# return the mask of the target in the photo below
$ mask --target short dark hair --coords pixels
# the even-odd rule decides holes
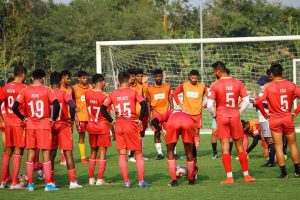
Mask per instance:
[[[139,68],[137,69],[136,70],[136,74],[143,74],[144,72],[144,70],[140,68]]]
[[[136,69],[132,68],[129,68],[127,71],[129,75],[136,75]]]
[[[71,77],[72,76],[71,72],[67,70],[63,70],[62,72],[61,70],[61,74],[62,78],[63,76],[67,76]]]
[[[198,70],[193,69],[193,70],[190,71],[189,76],[193,75],[200,76],[200,74]]]
[[[226,66],[226,74],[229,75],[230,75],[230,71],[231,73],[230,68],[229,70]]]
[[[104,80],[104,76],[101,74],[95,74],[92,78],[93,83],[95,84],[99,82],[103,82]]]
[[[14,81],[14,77],[10,77],[8,78],[6,83],[10,83],[10,82]]]
[[[283,70],[282,66],[278,63],[272,63],[270,67],[270,71],[273,75],[274,76],[282,76]]]
[[[266,71],[266,75],[269,76],[271,75],[271,73],[270,69],[267,69]]]
[[[19,76],[24,73],[26,76],[27,72],[27,69],[22,65],[24,64],[20,62],[16,64],[14,68],[14,75],[15,77]]]
[[[227,72],[227,70],[225,69],[227,69],[224,63],[220,61],[218,61],[214,63],[213,62],[212,66],[214,70],[217,69],[223,72]]]
[[[153,75],[162,74],[163,74],[163,70],[159,69],[155,69],[154,71],[153,69]]]
[[[52,85],[59,84],[61,81],[62,77],[61,73],[57,72],[52,72],[50,75],[50,84]]]
[[[87,72],[83,70],[79,70],[77,74],[77,77],[80,78],[84,76],[88,76],[88,73]]]
[[[42,69],[35,69],[32,73],[32,77],[34,80],[38,80],[44,78],[46,75],[45,71]]]
[[[118,79],[119,83],[123,83],[128,82],[130,78],[130,74],[126,71],[121,71],[118,75]]]

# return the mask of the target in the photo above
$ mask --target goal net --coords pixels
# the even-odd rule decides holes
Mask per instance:
[[[159,68],[164,71],[164,81],[171,84],[173,90],[181,83],[187,80],[190,70],[195,69],[199,70],[201,76],[200,80],[208,87],[216,80],[212,72],[212,63],[219,61],[224,62],[230,71],[231,76],[240,80],[245,84],[249,96],[252,97],[253,92],[259,93],[260,88],[257,82],[262,75],[266,75],[266,71],[272,62],[279,62],[284,68],[284,77],[287,79],[296,83],[300,83],[300,36],[278,36],[274,37],[258,37],[236,38],[191,39],[175,40],[129,41],[97,42],[97,72],[104,74],[109,85],[109,92],[117,87],[117,77],[118,72],[131,68],[142,68],[145,74],[148,78],[148,84],[153,84],[154,80],[152,74],[153,69]],[[251,106],[242,114],[242,119],[252,119],[257,118],[257,114],[256,109]],[[210,129],[211,125],[212,119],[205,109],[203,111],[203,128]],[[300,119],[296,119],[296,124],[300,127]]]

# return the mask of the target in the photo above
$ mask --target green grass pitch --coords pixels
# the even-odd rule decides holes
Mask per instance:
[[[153,200],[157,199],[161,200],[166,199],[184,199],[188,200],[197,199],[273,199],[299,199],[300,195],[300,179],[293,178],[293,166],[290,159],[287,160],[287,167],[290,177],[288,180],[278,180],[275,178],[279,173],[278,167],[270,168],[262,168],[259,166],[265,162],[262,158],[262,148],[259,144],[250,155],[249,165],[250,171],[258,180],[253,183],[244,183],[242,180],[242,174],[238,160],[232,159],[234,176],[236,181],[235,185],[222,185],[218,182],[225,177],[221,159],[212,160],[210,140],[210,135],[201,135],[201,142],[199,150],[198,161],[200,168],[198,175],[200,181],[195,185],[189,186],[186,178],[179,181],[179,187],[175,188],[169,188],[168,185],[170,178],[168,171],[166,159],[159,161],[155,160],[156,155],[152,136],[146,136],[145,151],[145,156],[149,158],[145,163],[145,180],[151,182],[152,186],[148,188],[139,188],[136,186],[137,180],[136,168],[134,163],[129,163],[129,176],[133,184],[132,189],[124,189],[122,182],[122,178],[118,167],[117,154],[114,146],[108,150],[107,166],[105,174],[105,179],[110,182],[110,186],[105,187],[93,186],[88,186],[88,165],[79,163],[79,155],[77,143],[78,134],[74,133],[74,144],[75,149],[74,154],[76,165],[78,182],[85,187],[77,190],[68,190],[68,179],[66,167],[59,165],[60,155],[57,156],[57,160],[55,164],[56,183],[60,190],[55,192],[43,192],[44,181],[35,180],[36,190],[32,192],[11,190],[8,189],[0,190],[0,200],[11,199],[28,199],[32,200],[37,199],[105,199],[113,200],[118,199],[124,199]],[[182,145],[180,141],[178,145],[178,154],[183,155]],[[23,159],[21,173],[25,173],[24,158]],[[89,150],[88,143],[86,143],[86,152],[89,156]],[[184,164],[185,160],[178,160],[177,164]],[[220,145],[218,144],[219,155],[221,155],[220,149]],[[163,146],[164,152],[167,149]]]

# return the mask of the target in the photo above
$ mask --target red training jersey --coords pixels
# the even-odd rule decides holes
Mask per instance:
[[[69,105],[68,103],[71,99],[72,101],[72,96],[64,91],[58,88],[57,88],[53,90],[54,95],[59,102],[60,106],[59,114],[56,120],[57,121],[66,121],[70,119],[69,109]],[[53,107],[51,106],[50,105],[51,109],[51,118],[53,115]]]
[[[45,129],[49,130],[51,129],[50,122],[50,104],[52,104],[55,99],[57,99],[54,95],[53,91],[49,88],[45,86],[41,85],[32,85],[22,90],[16,100],[17,101],[21,104],[25,103],[25,111],[27,119],[27,123],[26,128],[29,129]]]
[[[194,122],[191,117],[189,113],[187,111],[179,109],[174,109],[172,110],[167,112],[166,119],[166,120],[168,124],[171,123],[169,124],[176,123],[189,123],[194,124]]]
[[[87,130],[90,132],[97,132],[102,133],[103,126],[108,125],[109,125],[107,120],[100,111],[100,109],[104,102],[107,97],[107,96],[104,92],[100,91],[95,91],[91,90],[85,93],[86,104],[88,112],[88,121]],[[108,110],[109,112],[109,107]]]
[[[23,84],[18,82],[12,81],[14,82],[7,83],[3,88],[3,95],[0,97],[3,102],[4,100],[4,102],[5,122],[6,126],[24,126],[24,124],[21,119],[20,119],[16,116],[12,110],[12,107],[20,92],[21,91],[27,87]],[[24,104],[22,104],[19,106],[19,110],[24,116]]]
[[[213,83],[210,88],[208,94],[208,99],[210,99],[215,100],[216,104],[216,110],[217,116],[232,117],[236,117],[240,116],[240,114],[238,108],[238,103],[239,97],[243,98],[247,96],[249,96],[248,95],[244,86],[241,81],[238,80],[234,78],[228,77],[223,77],[225,78],[221,78]]]
[[[295,97],[300,97],[300,89],[293,83],[289,81],[283,79],[281,80],[277,80],[273,81],[267,85],[266,86],[260,93],[258,98],[256,100],[256,104],[260,104],[265,100],[269,101],[268,102],[268,107],[270,115],[270,116],[274,116],[280,118],[285,115],[290,115],[293,104],[293,101]]]
[[[108,96],[104,103],[105,106],[109,107],[113,105],[115,113],[116,113],[116,119],[129,119],[133,120],[138,119],[138,116],[136,112],[136,103],[138,102],[142,102],[144,99],[137,91],[131,88],[121,88],[117,89],[109,95]]]

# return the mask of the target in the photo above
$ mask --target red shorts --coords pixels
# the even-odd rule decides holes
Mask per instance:
[[[199,129],[202,128],[202,115],[200,114],[198,115],[190,115],[195,124],[194,125],[195,127]]]
[[[272,117],[272,115],[271,114],[269,121],[269,126],[271,130],[271,131],[284,134],[285,135],[287,135],[295,132],[295,127],[292,115],[280,116],[280,118],[276,117]]]
[[[79,121],[77,125],[76,123],[76,126],[78,133],[85,132],[87,129],[87,123],[89,122],[85,121]]]
[[[16,147],[25,148],[25,129],[24,127],[16,126],[6,126],[5,129],[5,142],[6,140],[5,146],[8,147]]]
[[[64,121],[57,121],[59,122],[55,122],[54,126],[52,128],[52,149],[57,149],[58,147],[62,150],[70,151],[73,150],[73,140],[72,135],[73,131],[72,124],[68,122]]]
[[[139,133],[141,131],[141,127],[139,127],[137,123],[131,120],[119,119],[117,119],[115,124],[116,144],[117,150],[123,149],[132,150],[136,150],[141,151],[142,149],[142,140]]]
[[[194,139],[195,131],[194,124],[185,122],[179,122],[181,123],[175,122],[177,123],[169,123],[167,126],[166,130],[167,134],[165,136],[165,142],[166,144],[177,143],[179,138],[179,135],[181,135],[182,139],[183,142],[186,143],[194,144]]]
[[[112,146],[111,142],[111,138],[109,134],[89,134],[89,141],[90,145],[92,148],[103,147],[110,147]]]
[[[230,138],[236,139],[243,138],[243,129],[240,117],[218,117],[216,118],[217,126],[217,134],[219,139]]]
[[[44,150],[51,150],[52,148],[52,137],[51,130],[41,129],[26,129],[26,147],[27,149],[31,149],[38,148]]]

